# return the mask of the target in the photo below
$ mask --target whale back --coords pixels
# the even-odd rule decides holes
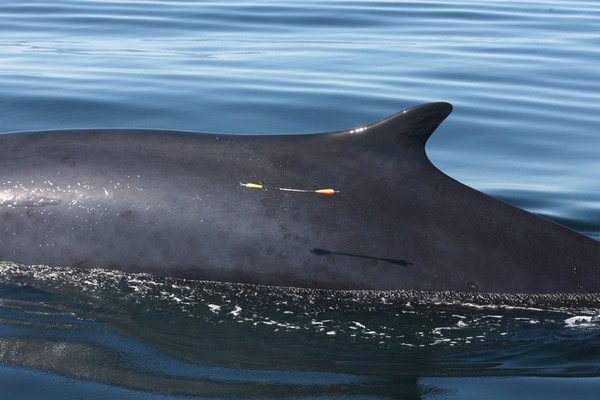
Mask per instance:
[[[230,135],[156,130],[104,129],[9,133],[0,137],[0,259],[22,263],[83,268],[100,267],[178,277],[274,285],[345,289],[413,289],[520,293],[599,292],[600,245],[587,237],[486,196],[446,176],[431,164],[424,151],[427,140],[452,109],[448,103],[433,103],[414,107],[367,126],[331,133],[300,135]]]

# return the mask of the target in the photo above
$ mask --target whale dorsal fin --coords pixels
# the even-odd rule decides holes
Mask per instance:
[[[452,111],[452,105],[444,102],[435,102],[412,107],[370,125],[344,132],[345,135],[351,134],[355,140],[362,142],[363,146],[383,148],[393,146],[395,143],[403,146],[416,146],[422,150],[430,136],[441,123]]]

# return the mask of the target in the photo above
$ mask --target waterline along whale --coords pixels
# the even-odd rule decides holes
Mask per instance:
[[[414,107],[362,128],[332,133],[300,135],[229,135],[174,131],[121,129],[19,132],[0,135],[0,260],[29,264],[84,268],[98,267],[176,277],[283,286],[344,289],[412,289],[432,291],[477,291],[495,293],[600,293],[600,243],[568,229],[501,202],[449,178],[431,164],[423,149],[428,138],[453,109],[449,103],[432,103]]]

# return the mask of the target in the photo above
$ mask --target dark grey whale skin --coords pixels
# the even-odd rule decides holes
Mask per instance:
[[[424,149],[427,139],[452,110],[450,103],[433,103],[414,107],[360,129],[322,134],[249,136],[151,130],[74,130],[12,133],[0,135],[0,259],[19,263],[82,268],[97,267],[175,277],[282,286],[343,289],[412,289],[434,291],[476,291],[496,293],[600,293],[600,243],[575,232],[484,195],[444,175],[429,162]],[[334,188],[338,194],[295,193],[242,187],[245,182],[262,183],[269,186],[313,189]]]

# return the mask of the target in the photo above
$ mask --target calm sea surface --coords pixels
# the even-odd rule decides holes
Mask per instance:
[[[449,101],[456,109],[429,141],[427,151],[433,162],[448,175],[493,196],[600,239],[600,4],[596,1],[359,1],[273,1],[61,0],[51,1],[0,1],[0,132],[45,129],[108,127],[140,127],[240,133],[309,133],[347,129],[373,122],[412,105],[432,101]],[[54,269],[1,263],[0,268],[0,399],[134,399],[217,398],[462,399],[597,399],[600,392],[600,301],[596,299],[485,296],[465,298],[451,294],[336,292],[270,288],[176,280],[112,272]]]

